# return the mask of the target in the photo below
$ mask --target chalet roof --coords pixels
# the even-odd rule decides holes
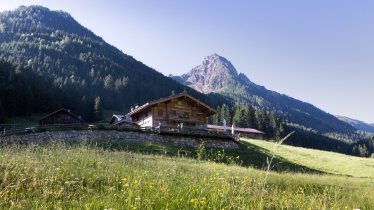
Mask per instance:
[[[114,123],[114,125],[129,124],[137,124],[132,122],[134,121],[124,118],[120,120],[119,121]]]
[[[80,117],[79,117],[76,115],[70,112],[71,111],[64,108],[62,108],[60,109],[55,111],[41,118],[39,121],[41,121],[47,118],[60,112],[64,112],[68,114],[72,117],[78,120],[82,123],[88,123]]]
[[[125,116],[123,115],[116,115],[114,114],[111,119],[110,124],[114,124],[112,123],[120,121],[125,118]]]
[[[123,115],[115,115],[114,113],[113,117],[118,118],[116,119],[120,120],[124,118],[126,117]]]
[[[235,131],[238,132],[251,133],[262,134],[266,134],[258,130],[251,128],[246,128],[234,127],[234,133]],[[224,127],[223,126],[215,125],[208,125],[210,124],[207,125],[208,129],[223,130],[224,130]],[[231,131],[232,127],[227,125],[226,130]]]
[[[181,93],[164,98],[163,98],[149,102],[146,103],[132,111],[127,115],[131,116],[142,111],[147,108],[160,103],[173,100],[173,99],[184,98],[198,104],[198,105],[202,107],[208,111],[208,115],[212,115],[216,113],[216,110],[204,103],[188,94],[187,92],[183,92]]]

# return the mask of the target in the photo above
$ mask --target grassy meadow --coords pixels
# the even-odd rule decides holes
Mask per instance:
[[[275,155],[284,159],[288,162],[301,165],[309,168],[327,173],[339,175],[343,175],[355,177],[368,178],[374,178],[374,158],[364,158],[346,155],[338,153],[324,151],[290,146],[286,145],[282,145],[275,150]],[[265,150],[269,153],[274,149],[275,144],[271,142],[256,140],[246,139],[242,139],[243,141],[253,145],[257,146]]]
[[[251,156],[245,156],[245,161],[233,155],[236,151],[216,151],[213,155],[203,148],[198,148],[188,156],[186,152],[171,153],[176,148],[167,148],[163,146],[149,145],[138,146],[144,150],[136,150],[136,146],[132,145],[121,148],[117,145],[116,149],[110,149],[97,144],[77,143],[79,144],[52,143],[47,145],[3,145],[0,149],[0,209],[157,209],[352,209],[356,208],[367,209],[374,209],[374,179],[333,175],[290,172],[270,172],[267,182],[264,183],[266,172],[247,165]],[[237,154],[244,154],[245,148],[253,146],[250,141],[237,150]],[[258,165],[255,159],[254,166]],[[290,164],[293,168],[297,166]]]

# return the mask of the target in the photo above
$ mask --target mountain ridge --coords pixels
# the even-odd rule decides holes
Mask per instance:
[[[355,133],[356,129],[352,126],[339,120],[334,116],[318,108],[311,104],[298,100],[286,95],[267,89],[263,86],[258,85],[254,83],[243,73],[239,73],[231,63],[230,61],[217,54],[213,54],[204,58],[201,64],[181,76],[172,76],[175,80],[191,87],[201,92],[208,93],[218,93],[228,97],[237,103],[249,103],[258,108],[264,108],[269,111],[274,111],[292,126],[301,127],[304,129],[323,134],[332,133],[341,133],[350,135]],[[222,61],[228,61],[229,65],[222,64]],[[219,63],[217,64],[212,64],[212,61]]]
[[[338,115],[335,116],[340,120],[345,122],[360,130],[367,132],[372,133],[374,134],[374,124],[369,124],[360,120],[358,120],[344,116]]]

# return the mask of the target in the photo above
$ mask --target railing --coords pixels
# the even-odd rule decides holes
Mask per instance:
[[[205,126],[205,129],[202,125],[202,127],[180,126],[162,125],[155,128],[156,131],[161,134],[176,135],[191,136],[206,137],[217,138],[226,139],[230,139],[237,142],[239,141],[239,137],[230,133],[228,133],[221,131],[216,131],[208,130]]]

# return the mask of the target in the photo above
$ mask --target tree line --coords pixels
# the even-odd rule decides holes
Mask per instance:
[[[33,113],[48,113],[62,107],[66,107],[89,121],[101,120],[102,114],[102,105],[100,97],[101,96],[89,97],[82,95],[82,90],[72,87],[64,89],[60,89],[53,84],[53,80],[49,80],[45,77],[40,76],[30,69],[19,66],[15,66],[0,59],[0,123],[4,123],[6,117],[10,118],[18,116],[27,116]]]
[[[235,125],[233,127],[252,128],[257,129],[265,133],[265,138],[274,139],[280,139],[284,132],[284,125],[278,116],[273,112],[268,112],[263,109],[255,109],[249,104],[240,104],[238,103],[231,107],[225,104],[217,107],[217,113],[214,115],[208,118],[208,122],[212,124],[219,125],[223,125],[223,121],[225,120],[227,126]]]

